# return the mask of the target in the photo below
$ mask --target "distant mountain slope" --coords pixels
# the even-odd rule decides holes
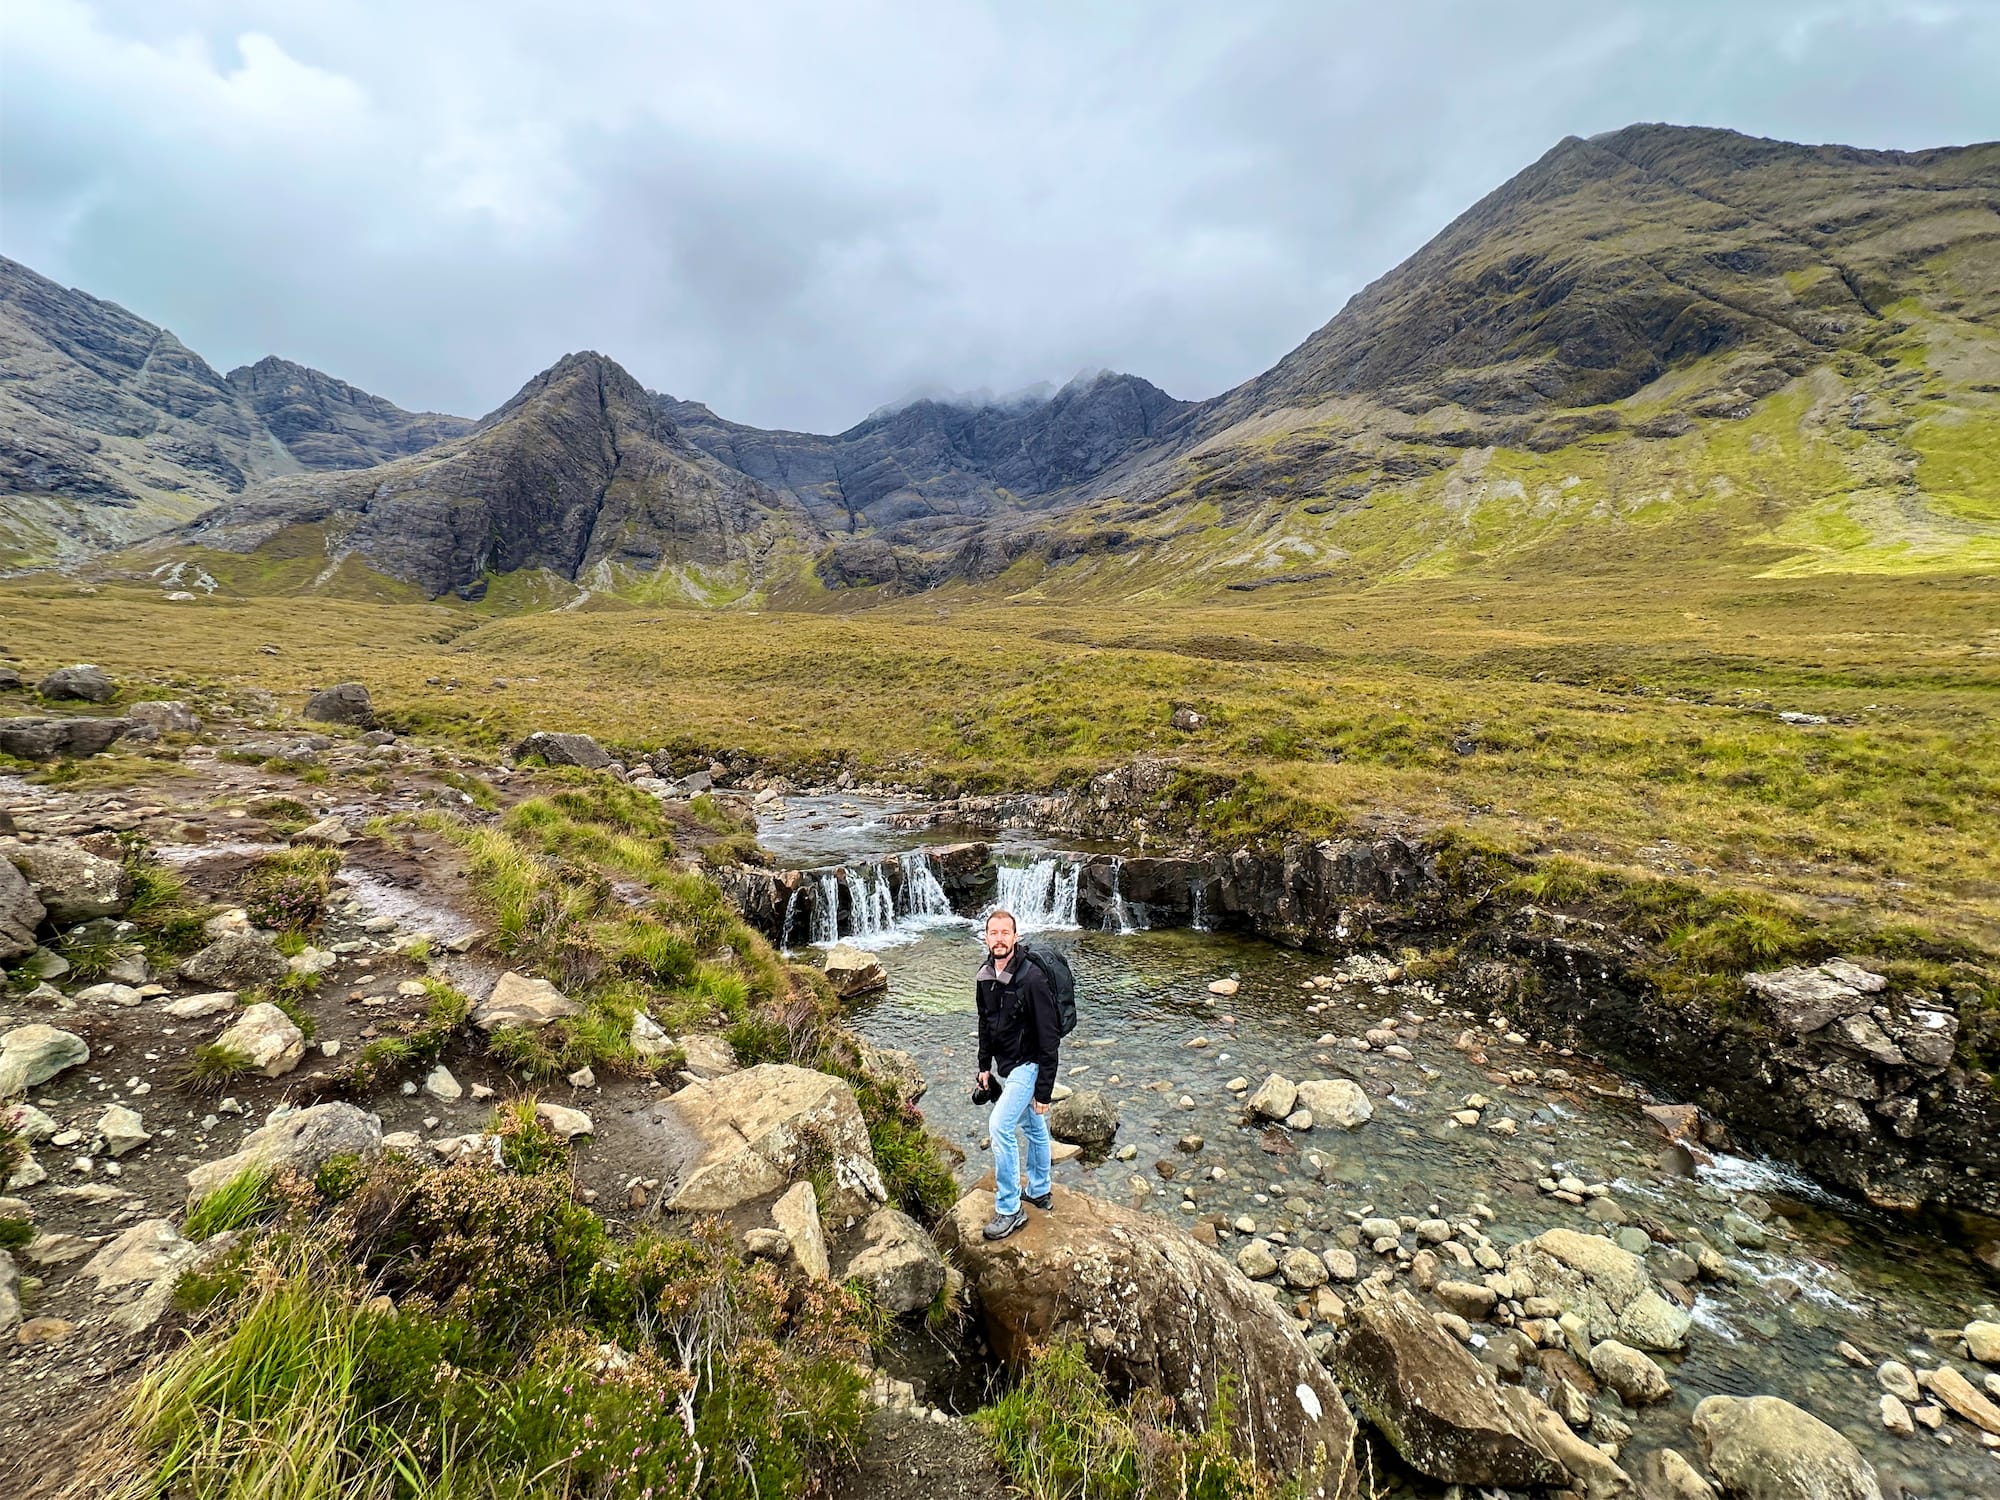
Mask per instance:
[[[477,424],[470,419],[429,412],[413,413],[324,373],[271,355],[257,363],[230,371],[226,379],[300,465],[310,469],[348,469],[365,467],[409,455],[470,431]]]
[[[226,503],[174,539],[179,544],[277,559],[312,558],[314,583],[333,583],[350,563],[414,587],[426,596],[482,597],[494,576],[537,572],[570,583],[702,601],[738,595],[753,586],[774,554],[808,555],[822,538],[802,506],[712,459],[681,437],[645,390],[618,365],[596,353],[567,355],[469,433],[419,454],[365,470],[288,477],[265,483]]]
[[[1169,436],[1195,408],[1135,376],[1105,372],[1076,379],[1048,398],[972,406],[926,399],[883,412],[835,436],[766,431],[722,420],[701,403],[660,397],[661,408],[694,443],[734,467],[801,500],[838,543],[822,564],[821,575],[830,584],[917,582],[978,537],[994,517],[1049,508],[1077,486],[1099,478]]]
[[[188,520],[257,481],[307,468],[354,468],[415,451],[472,425],[461,418],[411,413],[318,372],[272,358],[223,377],[167,331],[107,302],[58,284],[0,256],[0,566],[55,561],[123,545]]]

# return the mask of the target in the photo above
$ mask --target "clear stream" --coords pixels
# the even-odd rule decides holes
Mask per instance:
[[[1125,931],[1083,931],[1076,925],[1074,862],[1025,838],[996,846],[1006,896],[1036,940],[1062,946],[1077,972],[1080,1026],[1061,1051],[1064,1084],[1103,1091],[1122,1113],[1116,1146],[1136,1146],[1136,1160],[1062,1163],[1057,1179],[1187,1225],[1217,1212],[1317,1250],[1367,1215],[1461,1218],[1478,1202],[1498,1215],[1487,1231],[1502,1246],[1553,1227],[1598,1228],[1586,1212],[1536,1188],[1546,1175],[1604,1184],[1629,1215],[1699,1232],[1739,1269],[1738,1284],[1702,1281],[1685,1357],[1659,1356],[1675,1387],[1669,1403],[1621,1415],[1634,1431],[1623,1456],[1628,1470],[1653,1446],[1693,1447],[1688,1417],[1707,1394],[1780,1394],[1840,1429],[1877,1465],[1886,1495],[2000,1496],[2000,1458],[1959,1418],[1900,1440],[1881,1427],[1875,1363],[1894,1357],[1920,1368],[1950,1360],[1978,1386],[1986,1372],[1951,1355],[1960,1326],[1993,1313],[1994,1294],[1968,1253],[1821,1190],[1776,1162],[1726,1157],[1692,1167],[1639,1112],[1654,1096],[1583,1060],[1497,1040],[1498,1031],[1444,997],[1426,1001],[1412,988],[1350,979],[1331,992],[1308,987],[1314,976],[1341,975],[1339,964],[1258,941],[1185,929],[1145,930],[1142,910],[1123,911]],[[852,1018],[869,1040],[911,1052],[932,1084],[922,1106],[933,1125],[966,1150],[965,1181],[986,1170],[984,1115],[966,1099],[976,1058],[971,979],[980,957],[972,920],[915,895],[899,913],[892,901],[857,919],[865,931],[839,935],[878,950],[891,986]],[[882,860],[963,835],[896,826],[908,803],[799,797],[765,815],[760,840],[790,866],[846,865],[851,875]],[[1322,1128],[1290,1137],[1297,1154],[1269,1153],[1286,1135],[1244,1123],[1231,1078],[1257,1083],[1274,1071],[1294,1079],[1345,1074],[1363,1083],[1376,1107],[1374,1118],[1353,1132]],[[1755,1196],[1773,1207],[1764,1250],[1737,1247],[1721,1230],[1722,1215]],[[1400,1028],[1410,1061],[1320,1043],[1387,1025]],[[1483,1121],[1510,1115],[1521,1127],[1512,1139],[1450,1120],[1474,1093],[1492,1099]],[[1482,1068],[1452,1042],[1473,1024],[1495,1038]],[[1210,996],[1207,983],[1231,975],[1241,983],[1233,998]],[[1845,1339],[1871,1358],[1859,1369],[1835,1352]],[[1494,1073],[1531,1069],[1535,1083],[1496,1084]],[[1249,1236],[1224,1230],[1220,1249],[1232,1257]],[[1198,1153],[1176,1149],[1189,1134],[1204,1139]],[[833,935],[792,933],[795,948]]]

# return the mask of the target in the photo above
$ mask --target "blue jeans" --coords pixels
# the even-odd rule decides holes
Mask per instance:
[[[1051,1140],[1045,1117],[1032,1109],[1038,1069],[1036,1064],[1023,1062],[1006,1075],[996,1075],[1002,1086],[1002,1094],[992,1107],[989,1122],[996,1181],[995,1196],[996,1213],[1004,1217],[1019,1210],[1021,1201],[1021,1164],[1017,1129],[1027,1137],[1027,1174],[1029,1195],[1038,1197],[1048,1194],[1051,1188]]]

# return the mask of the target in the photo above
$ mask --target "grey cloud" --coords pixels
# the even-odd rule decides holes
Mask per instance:
[[[701,7],[601,0],[555,8],[518,0],[253,4],[245,0],[15,0],[0,53],[0,250],[162,323],[220,365],[283,353],[411,405],[482,413],[566,350],[596,346],[652,385],[753,423],[829,430],[916,390],[1017,389],[1100,367],[1134,370],[1181,396],[1207,396],[1266,367],[1456,214],[1560,139],[1653,118],[1797,138],[1910,148],[2000,135],[2000,6],[1875,0],[1550,0],[1542,5],[1255,3],[1232,7],[942,3]]]

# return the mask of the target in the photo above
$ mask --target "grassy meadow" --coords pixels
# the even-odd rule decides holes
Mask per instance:
[[[1811,910],[1872,912],[2000,948],[2000,576],[1759,577],[1608,562],[1595,569],[1346,587],[1335,581],[1155,603],[1095,599],[1053,575],[1042,589],[1008,596],[956,588],[849,612],[649,609],[598,600],[572,611],[494,618],[461,606],[219,595],[175,604],[138,585],[27,578],[0,585],[0,640],[30,672],[85,659],[122,673],[261,686],[290,699],[312,686],[358,677],[404,728],[494,748],[535,727],[586,729],[614,746],[747,756],[777,768],[844,767],[914,783],[992,789],[1069,785],[1138,754],[1166,754],[1237,780],[1244,791],[1199,811],[1212,840],[1394,826],[1463,828],[1489,847],[1796,896]],[[1181,705],[1206,717],[1191,734],[1168,727]],[[1784,722],[1781,712],[1819,716],[1826,724]]]

